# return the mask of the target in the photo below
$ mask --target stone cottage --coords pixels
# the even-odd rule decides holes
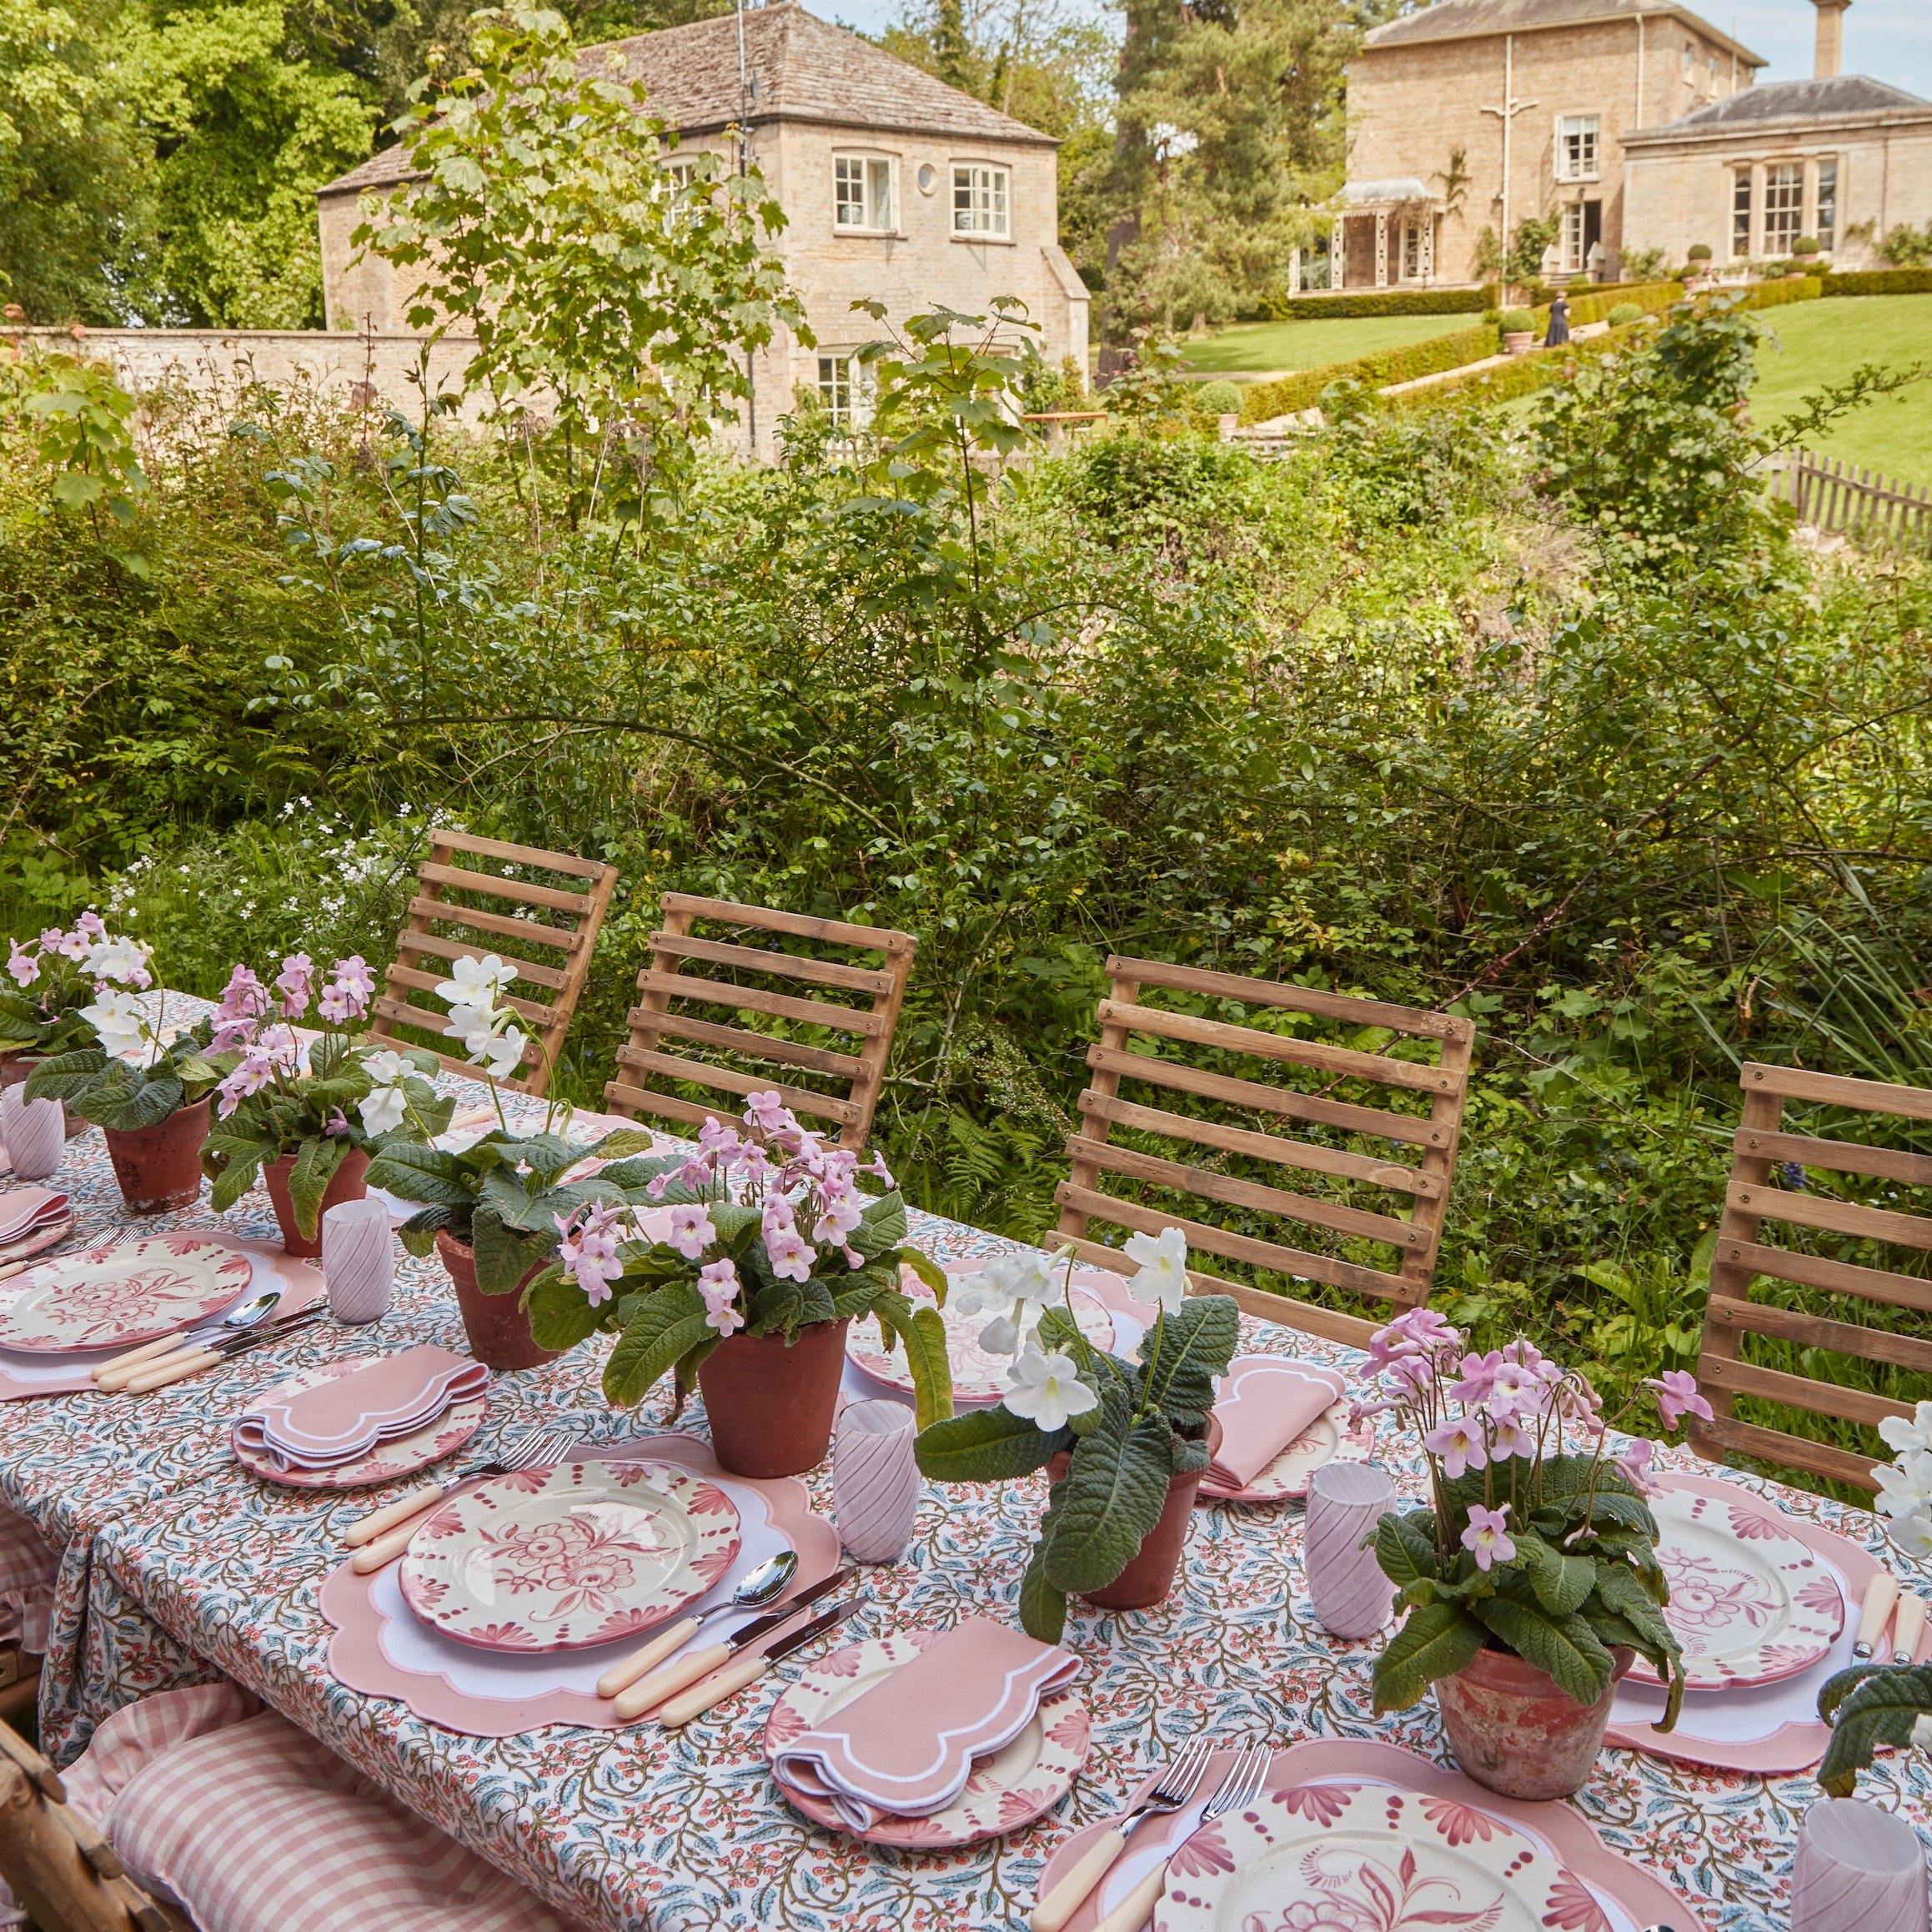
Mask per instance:
[[[752,417],[758,453],[770,454],[775,423],[801,385],[812,389],[841,420],[864,415],[864,386],[852,353],[880,330],[851,305],[861,298],[884,302],[893,323],[937,305],[982,314],[996,296],[1014,295],[1026,302],[1043,357],[1086,365],[1089,294],[1057,240],[1056,141],[791,3],[750,9],[740,20],[728,15],[585,50],[585,60],[619,56],[618,76],[645,83],[652,110],[677,132],[682,148],[736,152],[727,131],[745,125],[751,156],[789,219],[776,244],[817,342],[808,349],[786,330],[755,359]],[[364,194],[394,189],[408,174],[404,153],[392,148],[328,185],[319,194],[327,314],[332,329],[401,330],[410,294],[383,261],[357,258],[350,239]]]

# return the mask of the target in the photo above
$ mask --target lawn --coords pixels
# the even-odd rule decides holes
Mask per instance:
[[[1298,320],[1236,325],[1199,342],[1184,342],[1188,369],[1230,374],[1298,371],[1405,345],[1473,327],[1480,320],[1477,314],[1458,314]]]
[[[1794,411],[1805,394],[1845,378],[1860,364],[1869,362],[1894,369],[1921,361],[1932,372],[1932,294],[1867,298],[1840,298],[1779,308],[1763,314],[1769,336],[1759,354],[1760,376],[1753,397],[1754,420],[1767,425]],[[1932,485],[1932,374],[1895,395],[1879,399],[1840,421],[1811,444],[1821,453],[1914,484]]]

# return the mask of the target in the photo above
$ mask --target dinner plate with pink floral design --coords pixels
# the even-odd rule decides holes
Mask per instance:
[[[486,1649],[530,1653],[555,1652],[615,1642],[660,1623],[708,1592],[736,1555],[740,1538],[738,1512],[725,1493],[682,1468],[668,1463],[579,1461],[494,1478],[450,1498],[417,1529],[402,1563],[399,1582],[404,1600],[418,1617],[455,1640]]]
[[[334,1490],[363,1488],[399,1479],[455,1453],[474,1436],[489,1409],[488,1389],[468,1398],[454,1401],[420,1428],[404,1435],[379,1440],[369,1452],[351,1462],[324,1468],[279,1464],[265,1453],[231,1438],[231,1447],[238,1463],[268,1482],[295,1488]],[[310,1367],[275,1386],[257,1400],[264,1403],[292,1396],[326,1380],[339,1379],[356,1373],[369,1366],[364,1358]]]
[[[866,1831],[854,1833],[826,1799],[806,1794],[778,1778],[779,1789],[796,1809],[817,1824],[866,1842],[927,1851],[960,1847],[1012,1831],[1041,1816],[1067,1794],[1087,1756],[1091,1723],[1085,1701],[1071,1689],[1041,1699],[1029,1725],[1005,1748],[976,1762],[961,1793],[951,1804],[926,1817],[886,1817]],[[911,1629],[844,1646],[804,1671],[779,1697],[768,1716],[764,1736],[767,1754],[847,1705],[945,1634],[939,1629]]]
[[[1602,1926],[1603,1913],[1586,1886],[1538,1842],[1488,1811],[1390,1786],[1336,1782],[1292,1786],[1265,1792],[1252,1807],[1203,1826],[1170,1854],[1166,1893],[1154,1912],[1157,1932],[1545,1932],[1548,1927]]]
[[[1650,1498],[1660,1532],[1658,1558],[1671,1593],[1663,1613],[1682,1647],[1687,1688],[1708,1690],[1773,1684],[1804,1671],[1828,1653],[1843,1632],[1846,1613],[1843,1590],[1829,1567],[1760,1503],[1740,1493],[1734,1498],[1669,1489]],[[1658,1682],[1654,1670],[1640,1659],[1629,1674],[1637,1682]]]
[[[123,1348],[144,1342],[220,1312],[248,1287],[253,1265],[247,1255],[223,1242],[183,1234],[165,1234],[105,1244],[39,1266],[27,1278],[28,1287],[0,1315],[0,1347],[32,1352]]]

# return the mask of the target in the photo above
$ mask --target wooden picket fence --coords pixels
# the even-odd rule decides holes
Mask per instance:
[[[1797,451],[1776,460],[1772,495],[1796,506],[1799,521],[1824,532],[1842,534],[1862,549],[1932,554],[1932,491],[1807,451]]]

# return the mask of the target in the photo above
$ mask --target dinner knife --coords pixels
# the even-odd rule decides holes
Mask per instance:
[[[613,1708],[620,1721],[630,1722],[728,1662],[735,1655],[790,1620],[797,1613],[836,1587],[851,1573],[841,1568],[798,1593],[793,1598],[754,1618],[728,1637],[670,1662],[616,1696]]]
[[[1899,1595],[1899,1584],[1889,1572],[1882,1571],[1870,1580],[1864,1597],[1853,1653],[1859,1661],[1871,1659],[1891,1618]]]
[[[124,1393],[138,1395],[150,1393],[193,1375],[223,1361],[285,1338],[318,1321],[327,1311],[324,1306],[314,1306],[283,1318],[277,1322],[165,1360],[128,1379],[123,1386]]]
[[[1896,1605],[1892,1639],[1894,1647],[1893,1661],[1897,1665],[1914,1663],[1927,1618],[1928,1606],[1924,1599],[1914,1592],[1901,1591]]]
[[[769,1650],[728,1664],[663,1704],[655,1715],[668,1729],[686,1724],[754,1682],[780,1660],[836,1630],[869,1601],[869,1592],[864,1592],[817,1617],[795,1633],[775,1643]]]

